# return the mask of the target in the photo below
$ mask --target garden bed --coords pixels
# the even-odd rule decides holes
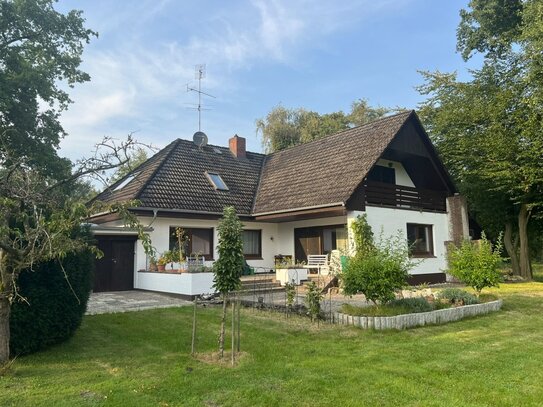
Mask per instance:
[[[467,317],[485,314],[499,310],[502,305],[502,299],[492,301],[480,304],[466,305],[458,307],[454,307],[426,312],[415,313],[392,316],[354,316],[337,312],[333,314],[333,322],[337,324],[346,325],[351,325],[366,329],[374,329],[378,330],[389,329],[396,329],[398,330],[420,326],[446,323],[459,320]]]

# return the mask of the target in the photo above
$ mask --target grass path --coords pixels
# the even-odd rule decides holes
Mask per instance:
[[[349,327],[312,326],[308,321],[295,318],[286,321],[283,316],[247,310],[242,315],[242,350],[248,353],[237,368],[223,368],[195,360],[189,356],[192,309],[188,308],[165,309],[113,315],[86,316],[81,328],[72,340],[41,353],[19,358],[8,375],[0,378],[0,406],[339,406],[538,406],[543,405],[543,282],[504,285],[491,291],[505,299],[502,312],[445,325],[420,328],[401,332],[365,331]],[[219,316],[219,309],[200,309],[198,349],[207,352],[215,349]]]

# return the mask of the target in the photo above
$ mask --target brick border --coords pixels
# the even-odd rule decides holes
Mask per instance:
[[[392,329],[400,330],[414,327],[427,325],[442,324],[463,319],[467,317],[485,314],[500,310],[504,300],[499,299],[488,303],[468,305],[464,306],[419,313],[406,314],[388,317],[375,317],[353,316],[337,312],[333,314],[333,323],[344,325],[350,325],[359,327],[363,329],[373,329],[377,330]]]

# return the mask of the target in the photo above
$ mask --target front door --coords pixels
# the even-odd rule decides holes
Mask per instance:
[[[116,291],[124,291],[133,289],[134,271],[134,252],[136,237],[130,236],[97,236],[97,246],[103,253],[103,257],[96,260],[95,265],[94,292]]]

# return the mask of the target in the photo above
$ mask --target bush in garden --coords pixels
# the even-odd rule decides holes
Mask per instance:
[[[321,310],[320,302],[322,301],[323,296],[321,290],[315,283],[316,282],[311,282],[308,286],[308,290],[305,299],[305,303],[312,321],[315,319],[319,318]]]
[[[366,236],[374,236],[365,218],[359,217],[358,221],[363,224],[352,228],[356,241],[362,243],[363,251],[357,251],[356,255],[350,259],[341,276],[344,293],[348,295],[363,293],[367,299],[375,303],[385,304],[395,298],[395,291],[401,289],[406,283],[409,270],[414,266],[409,257],[408,246],[404,236],[399,233],[395,236],[387,239],[380,238],[378,242],[370,242],[358,235],[363,232]]]
[[[478,296],[483,288],[497,286],[501,280],[501,274],[499,270],[502,260],[500,253],[502,249],[501,240],[501,235],[493,249],[491,242],[487,240],[483,232],[480,242],[472,242],[469,240],[464,240],[460,247],[450,246],[449,255],[449,273],[474,289]]]
[[[36,266],[34,271],[26,270],[21,273],[18,282],[19,293],[26,301],[16,301],[12,306],[10,318],[10,349],[12,356],[30,353],[61,342],[71,337],[79,326],[85,312],[92,285],[92,279],[94,263],[94,257],[89,251],[67,255],[62,262],[64,272],[58,261],[51,261]]]
[[[464,290],[456,288],[446,288],[437,294],[437,298],[442,300],[446,300],[451,303],[461,303],[465,305],[477,304],[480,301],[475,296],[469,293]]]

